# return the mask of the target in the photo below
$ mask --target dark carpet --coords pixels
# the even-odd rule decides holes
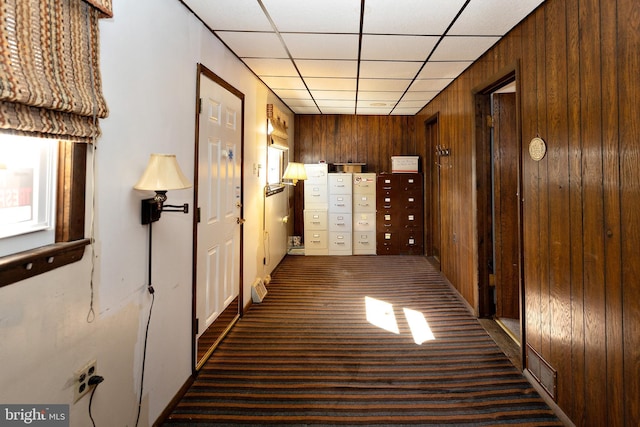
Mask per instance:
[[[521,426],[562,426],[542,399],[504,354],[426,259],[418,256],[379,256],[315,257],[287,256],[274,273],[263,304],[254,304],[218,347],[164,424],[174,426],[215,425],[376,425],[470,426],[514,425]]]

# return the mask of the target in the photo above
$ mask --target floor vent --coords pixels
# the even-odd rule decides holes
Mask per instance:
[[[549,395],[556,402],[557,373],[555,369],[552,368],[546,360],[529,345],[527,345],[527,359],[526,363],[527,369],[533,377]]]
[[[261,278],[257,278],[252,287],[252,301],[255,303],[261,303],[266,295],[268,291],[267,290],[264,282]]]

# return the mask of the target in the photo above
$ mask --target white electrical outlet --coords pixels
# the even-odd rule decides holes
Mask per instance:
[[[76,402],[86,394],[95,386],[90,386],[88,382],[91,377],[97,374],[97,360],[93,360],[88,362],[84,367],[78,370],[74,374],[74,402]]]

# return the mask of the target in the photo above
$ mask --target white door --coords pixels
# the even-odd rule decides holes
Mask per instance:
[[[241,194],[242,100],[231,92],[209,78],[204,74],[200,74],[200,93],[201,105],[199,117],[198,170],[198,188],[197,192],[200,221],[197,225],[196,274],[196,315],[198,322],[196,341],[238,295],[240,287],[241,249]]]

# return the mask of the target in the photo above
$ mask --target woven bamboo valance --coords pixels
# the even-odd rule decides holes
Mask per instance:
[[[91,0],[91,4],[82,0],[2,0],[0,16],[0,128],[5,132],[50,137],[80,141],[91,141],[100,134],[98,119],[108,116],[107,106],[102,94],[99,64],[99,38],[98,19],[111,9],[110,0]],[[94,3],[100,3],[104,8],[95,8]]]
[[[112,0],[85,0],[85,1],[101,11],[104,17],[111,17],[113,16],[112,7]]]

